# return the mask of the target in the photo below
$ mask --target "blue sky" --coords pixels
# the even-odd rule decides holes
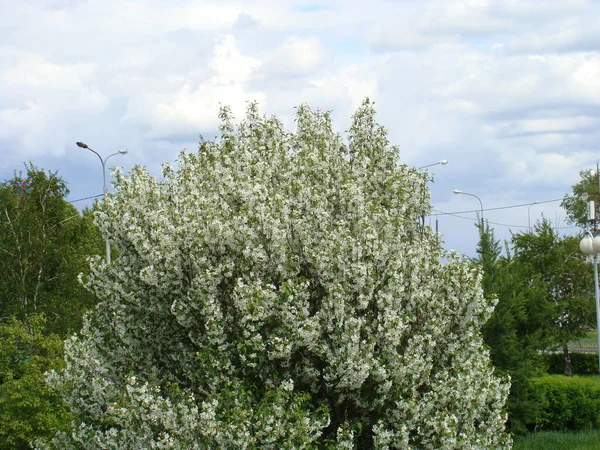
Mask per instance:
[[[98,157],[74,145],[81,140],[105,156],[127,146],[130,154],[110,159],[126,169],[140,163],[158,175],[161,163],[174,161],[180,149],[196,150],[199,136],[215,137],[219,104],[228,104],[240,116],[248,100],[258,100],[264,113],[277,115],[293,128],[294,107],[305,102],[315,108],[332,110],[339,132],[346,129],[351,115],[365,95],[375,100],[380,122],[389,129],[391,141],[400,146],[403,162],[419,167],[447,158],[448,165],[429,168],[436,175],[431,187],[433,208],[447,212],[478,210],[476,198],[452,194],[454,188],[478,195],[485,209],[562,198],[578,179],[578,171],[595,167],[600,130],[600,6],[597,1],[470,0],[404,1],[283,1],[31,0],[24,2],[0,1],[0,177],[6,179],[30,160],[44,169],[58,170],[69,184],[72,200],[101,193],[102,175]],[[578,231],[568,225],[557,201],[532,206],[486,211],[483,216],[493,223],[498,237],[505,239],[544,215],[569,235]],[[437,217],[447,247],[473,256],[476,243],[475,213]]]

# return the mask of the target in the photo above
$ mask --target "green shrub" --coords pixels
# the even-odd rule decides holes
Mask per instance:
[[[594,375],[598,374],[598,356],[594,353],[576,353],[571,353],[572,373],[575,375]],[[547,354],[548,373],[553,374],[563,374],[564,368],[564,357],[563,353]]]
[[[592,428],[597,428],[600,424],[600,377],[582,377],[578,376],[568,377],[560,375],[548,375],[543,377],[532,379],[531,384],[533,396],[538,405],[538,409],[529,422],[528,427],[532,429],[563,430],[576,430]]]
[[[27,322],[12,318],[4,323],[0,321],[0,450],[18,450],[30,448],[29,443],[40,438],[51,438],[59,430],[69,429],[70,415],[58,392],[50,388],[45,379],[45,371],[64,367],[63,352],[64,345],[61,337],[55,334],[43,334],[46,323],[44,316],[30,315]]]

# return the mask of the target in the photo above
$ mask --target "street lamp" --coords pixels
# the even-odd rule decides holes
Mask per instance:
[[[453,194],[459,195],[461,195],[459,194],[471,196],[477,198],[480,204],[481,216],[481,230],[483,233],[484,229],[483,206],[481,200],[477,195],[469,193],[457,189],[453,190]]]
[[[418,168],[419,170],[438,165],[444,165],[448,164],[448,160],[444,159],[443,159],[434,163],[419,167]],[[436,220],[435,224],[436,234],[438,231],[438,223],[437,214],[436,216]],[[423,215],[422,220],[422,224],[424,227],[425,218]]]
[[[83,142],[76,142],[76,145],[81,148],[89,150],[98,156],[102,165],[103,177],[103,197],[105,202],[106,202],[108,191],[106,183],[106,161],[111,157],[117,155],[123,155],[127,154],[127,149],[122,149],[114,153],[109,155],[103,159],[98,152],[89,147]],[[105,238],[106,244],[106,259],[108,264],[112,263],[111,262],[110,247],[108,236]]]
[[[588,231],[585,236],[580,242],[580,248],[582,252],[588,255],[592,255],[593,261],[594,279],[595,299],[597,326],[598,352],[598,370],[600,375],[600,296],[598,280],[598,252],[600,252],[600,236],[593,237],[591,233]]]
[[[438,165],[444,165],[448,164],[448,160],[447,162],[446,158],[435,163],[429,164],[418,168],[418,169],[422,169],[433,166]]]

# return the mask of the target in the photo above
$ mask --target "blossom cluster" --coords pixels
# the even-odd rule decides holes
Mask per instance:
[[[462,257],[442,251],[441,237],[419,220],[430,211],[427,175],[399,162],[399,150],[388,142],[386,130],[376,123],[373,105],[366,100],[354,117],[346,138],[334,131],[329,113],[298,107],[296,132],[287,132],[276,118],[261,116],[253,103],[237,126],[227,108],[222,109],[221,139],[201,142],[197,153],[181,153],[175,167],[165,164],[162,179],[155,179],[143,167],[134,167],[128,176],[116,170],[115,194],[96,209],[96,222],[120,254],[110,266],[100,258],[92,260],[92,274],[82,281],[100,300],[96,309],[87,315],[82,333],[68,341],[65,372],[50,375],[50,383],[63,393],[75,417],[72,430],[41,446],[53,448],[369,448],[502,448],[511,445],[504,429],[508,382],[495,375],[479,331],[495,306],[482,297],[479,272]]]

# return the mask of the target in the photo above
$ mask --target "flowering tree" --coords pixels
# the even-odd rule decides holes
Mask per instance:
[[[110,235],[121,256],[110,266],[97,257],[92,263],[92,274],[83,282],[101,301],[87,318],[82,334],[67,341],[67,370],[50,376],[50,383],[64,394],[75,418],[72,431],[58,436],[48,445],[54,448],[198,448],[497,448],[511,444],[504,430],[507,383],[495,376],[479,330],[493,309],[480,289],[480,274],[462,258],[442,252],[439,237],[417,220],[429,211],[427,175],[398,163],[398,149],[389,145],[385,130],[375,123],[373,107],[367,100],[354,116],[347,143],[333,131],[330,115],[298,107],[296,133],[286,132],[277,118],[263,118],[251,104],[244,120],[235,127],[229,109],[222,109],[221,140],[201,143],[198,154],[180,154],[177,169],[165,165],[162,181],[137,166],[128,177],[116,171],[115,194],[97,212],[98,226]]]

